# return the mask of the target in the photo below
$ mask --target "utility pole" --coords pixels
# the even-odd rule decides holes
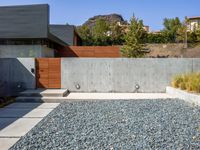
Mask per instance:
[[[187,49],[188,47],[188,42],[186,41],[188,41],[187,28],[186,26],[185,37],[185,44],[184,48]]]

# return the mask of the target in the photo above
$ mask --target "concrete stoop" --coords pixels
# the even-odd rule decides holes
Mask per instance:
[[[16,98],[16,101],[19,102],[32,102],[39,103],[37,102],[54,103],[59,103],[69,101],[83,101],[106,100],[137,100],[160,99],[173,99],[175,98],[171,95],[164,93],[69,93],[68,90],[46,90],[41,92],[33,91],[26,91],[21,93],[19,97]]]
[[[35,103],[42,102],[55,102],[69,94],[69,91],[66,89],[38,89],[36,90],[28,90],[20,93],[18,97],[16,98],[16,102],[37,102]]]

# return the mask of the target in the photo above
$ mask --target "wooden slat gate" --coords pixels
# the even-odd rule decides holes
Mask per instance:
[[[36,61],[36,82],[37,88],[41,88],[56,89],[60,89],[61,87],[61,59],[59,58],[37,58]]]

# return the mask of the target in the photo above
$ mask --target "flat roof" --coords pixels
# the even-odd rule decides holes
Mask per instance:
[[[74,43],[74,32],[76,32],[75,29],[76,28],[72,25],[57,25],[53,24],[55,25],[50,25],[49,28],[50,31],[49,32],[57,37],[66,43],[70,44],[68,45],[73,45]]]
[[[192,17],[188,17],[188,19],[200,19],[200,16],[194,16]]]

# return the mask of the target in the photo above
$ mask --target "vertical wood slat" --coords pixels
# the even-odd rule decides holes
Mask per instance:
[[[121,54],[120,49],[122,48],[119,46],[67,46],[64,48],[59,50],[57,54],[60,57],[87,57],[104,58],[117,58],[122,57]]]
[[[59,58],[49,58],[49,88],[61,88],[61,59]]]
[[[36,61],[36,82],[37,88],[53,88],[57,89],[61,88],[61,59],[59,58],[37,58]]]
[[[36,61],[36,82],[37,88],[48,88],[48,59],[41,58],[37,58]]]

